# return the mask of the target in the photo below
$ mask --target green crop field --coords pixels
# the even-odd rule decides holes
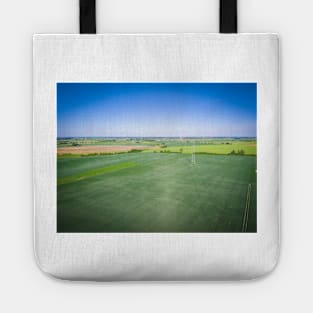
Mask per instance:
[[[219,154],[220,155],[227,154],[231,154],[233,150],[234,155],[235,154],[239,152],[237,151],[244,151],[244,153],[242,154],[249,155],[256,155],[256,145],[249,144],[235,143],[237,144],[229,145],[194,145],[184,146],[186,145],[180,146],[171,146],[161,149],[160,150],[160,151],[167,152],[174,152],[179,153],[177,152],[186,153],[192,153],[194,149],[197,153]]]
[[[167,148],[160,148],[158,152],[139,152],[104,155],[83,156],[71,155],[57,158],[57,232],[243,232],[256,232],[256,150],[254,142],[244,142],[228,144],[224,142],[217,145],[203,144],[197,141],[196,152],[196,163],[192,164],[191,159],[192,145],[188,143],[184,145],[178,141],[165,144]],[[245,155],[229,155],[232,150],[243,150]],[[164,150],[171,150],[168,152],[159,153]]]

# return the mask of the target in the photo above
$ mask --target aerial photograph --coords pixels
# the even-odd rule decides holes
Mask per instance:
[[[56,183],[57,197],[57,219],[56,232],[61,233],[257,233],[257,83],[239,83],[132,82],[74,83],[60,82],[56,85],[57,99],[57,179]]]

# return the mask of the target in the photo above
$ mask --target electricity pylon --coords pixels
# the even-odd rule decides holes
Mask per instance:
[[[191,162],[193,165],[196,164],[196,158],[195,147],[195,143],[193,146],[193,150],[192,155]]]

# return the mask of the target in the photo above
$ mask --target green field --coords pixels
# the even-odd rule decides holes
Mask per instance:
[[[235,154],[239,152],[237,151],[243,151],[244,156],[245,155],[249,155],[251,156],[256,155],[256,146],[252,144],[240,143],[235,143],[231,145],[196,145],[192,145],[184,146],[186,145],[178,146],[169,146],[165,148],[161,148],[160,151],[167,152],[186,153],[191,154],[195,149],[196,153],[199,153],[215,154],[222,155],[234,153]]]
[[[243,232],[256,232],[256,152],[255,141],[230,141],[210,142],[196,141],[196,164],[191,164],[191,155],[193,147],[190,142],[183,143],[178,140],[163,143],[161,138],[157,144],[153,143],[149,145],[161,147],[155,152],[142,152],[89,156],[69,156],[57,158],[57,232]],[[229,155],[233,151],[244,150],[244,155]],[[150,140],[145,140],[144,144],[149,144]],[[60,145],[68,144],[64,140]]]

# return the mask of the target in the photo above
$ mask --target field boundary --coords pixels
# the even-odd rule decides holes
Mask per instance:
[[[244,213],[242,228],[242,232],[247,232],[248,223],[249,217],[250,204],[251,192],[251,184],[249,184],[248,187],[246,199],[246,203]]]

